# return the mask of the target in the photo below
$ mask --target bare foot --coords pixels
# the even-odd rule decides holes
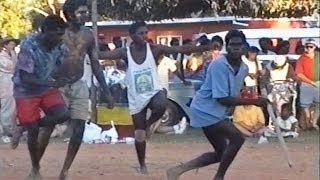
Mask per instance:
[[[215,176],[213,180],[223,180],[225,178],[220,176]]]
[[[13,136],[11,140],[11,147],[13,150],[17,148],[19,146],[19,142],[22,135],[23,135],[24,129],[25,128],[21,127],[17,126],[16,128],[15,126],[15,129],[13,133]]]
[[[68,174],[68,172],[61,172],[59,176],[59,180],[67,180]]]
[[[40,175],[39,170],[32,170],[26,179],[29,180],[42,180],[42,176]]]
[[[148,174],[148,171],[146,166],[141,166],[140,169],[140,173],[142,174],[146,174],[144,175]]]
[[[167,175],[167,180],[178,180],[179,176],[182,174],[181,170],[179,166],[178,166],[176,167],[175,167],[168,169],[166,173]]]

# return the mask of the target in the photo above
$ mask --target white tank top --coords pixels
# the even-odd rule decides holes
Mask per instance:
[[[149,44],[147,44],[146,58],[142,64],[137,64],[133,59],[130,51],[130,47],[127,47],[128,67],[126,73],[126,84],[128,89],[127,94],[128,92],[129,111],[131,115],[136,114],[142,111],[148,104],[153,96],[158,92],[163,89],[159,80],[157,72],[157,68],[155,60]]]
[[[268,64],[267,67],[269,69],[270,75],[270,79],[271,83],[273,81],[283,81],[287,79],[287,77],[289,69],[289,63],[285,63],[287,64],[281,69],[272,69],[271,64]]]

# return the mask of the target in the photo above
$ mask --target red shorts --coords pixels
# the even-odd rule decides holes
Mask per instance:
[[[16,98],[17,116],[18,121],[17,119],[19,125],[23,125],[30,124],[36,122],[40,119],[40,110],[41,110],[46,113],[53,109],[53,108],[66,106],[65,105],[63,98],[60,93],[57,89],[51,89],[43,94],[43,95],[37,97],[25,98]]]

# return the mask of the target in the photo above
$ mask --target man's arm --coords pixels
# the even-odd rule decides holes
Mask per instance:
[[[126,49],[124,48],[120,48],[110,51],[100,51],[98,54],[99,59],[107,59],[114,60],[125,59],[123,60],[127,59],[126,54]]]
[[[213,47],[212,45],[204,45],[200,46],[192,45],[172,46],[171,47],[163,45],[154,45],[159,51],[160,54],[157,56],[164,54],[168,54],[179,53],[186,54],[196,52],[203,52],[208,51],[214,48]]]
[[[33,85],[36,86],[50,87],[54,87],[58,88],[64,86],[66,83],[67,85],[67,80],[52,81],[48,80],[42,80],[34,76],[34,75],[23,70],[19,70],[20,72],[20,77],[21,81],[27,84]]]
[[[88,51],[88,54],[90,59],[92,71],[96,78],[103,90],[105,96],[111,108],[113,107],[113,98],[112,98],[110,90],[106,83],[102,68],[100,65],[98,58],[98,50],[96,46],[95,45],[94,41],[92,41],[91,45]]]
[[[249,105],[264,106],[267,102],[267,100],[263,98],[255,99],[251,99],[235,97],[228,96],[228,97],[219,98],[217,99],[219,103],[225,106],[232,106]]]

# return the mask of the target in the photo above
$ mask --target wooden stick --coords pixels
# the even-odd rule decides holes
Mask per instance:
[[[288,164],[291,169],[293,165],[293,164],[289,154],[288,148],[283,137],[281,133],[280,127],[277,120],[276,116],[275,116],[273,108],[271,104],[269,104],[268,103],[267,108],[269,115],[271,118],[274,124],[277,136],[279,140],[280,144],[284,151],[286,158]]]
[[[97,51],[92,52],[92,54],[93,52],[95,57],[98,57],[99,44],[98,43],[98,33],[97,18],[98,14],[97,13],[97,0],[93,0],[91,1],[92,5],[92,28],[95,41],[95,46]],[[91,116],[91,121],[97,123],[97,89],[95,86],[93,79],[94,79],[92,74],[91,76],[92,84],[91,91],[92,95],[91,96],[92,99],[91,100],[92,105],[91,106],[92,113]]]

